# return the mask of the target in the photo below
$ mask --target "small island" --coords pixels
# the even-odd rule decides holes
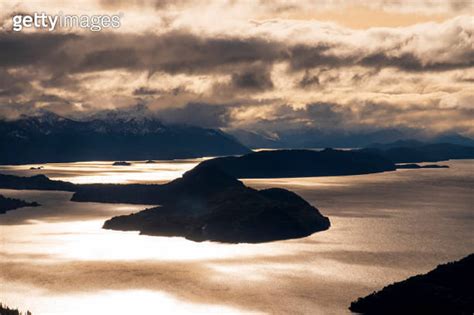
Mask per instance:
[[[10,210],[13,210],[24,207],[37,207],[41,205],[36,202],[28,202],[23,200],[11,198],[8,198],[2,195],[0,195],[0,214],[3,214]]]
[[[112,164],[114,166],[130,166],[131,164],[130,162],[124,161],[117,161]]]
[[[157,162],[154,160],[148,160],[144,163],[149,164],[153,164]]]
[[[474,253],[458,261],[440,265],[438,267],[426,274],[415,276],[403,281],[395,283],[356,301],[351,303],[349,309],[353,312],[369,315],[374,314],[385,314],[390,315],[401,314],[416,315],[420,314],[441,315],[469,315],[474,313]]]
[[[182,178],[177,179],[167,184],[162,187],[162,206],[148,209],[133,214],[115,217],[105,222],[103,228],[108,229],[127,231],[138,231],[142,234],[160,236],[181,236],[194,241],[213,241],[231,243],[258,243],[285,239],[305,237],[319,231],[325,230],[330,227],[329,219],[323,216],[319,211],[293,192],[283,189],[274,188],[262,190],[256,190],[245,186],[242,182],[227,174],[215,168],[205,166],[196,168],[184,174]]]
[[[425,165],[421,165],[412,163],[413,164],[396,164],[396,168],[399,169],[434,169],[449,168],[449,166],[447,165],[429,164]]]
[[[30,190],[42,190],[65,191],[76,191],[79,185],[76,185],[72,183],[56,180],[50,180],[47,176],[43,175],[37,175],[29,177],[18,176],[12,175],[0,174],[0,188],[7,189]]]

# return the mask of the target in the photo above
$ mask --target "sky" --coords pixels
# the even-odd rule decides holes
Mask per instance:
[[[452,132],[474,137],[474,96],[473,1],[388,1],[384,0],[258,1],[223,0],[219,1],[146,1],[51,1],[0,1],[0,117],[13,120],[23,114],[33,114],[40,110],[49,110],[68,117],[77,117],[103,110],[146,107],[165,122],[193,124],[206,127],[271,132],[303,128],[352,131],[396,128],[421,130],[432,134]],[[105,28],[99,32],[78,28],[64,28],[51,31],[28,28],[18,32],[12,31],[12,16],[36,13],[84,15],[120,15],[120,28]]]

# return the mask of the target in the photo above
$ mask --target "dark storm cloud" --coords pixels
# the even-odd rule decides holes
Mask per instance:
[[[14,76],[4,69],[0,68],[0,97],[10,97],[18,95],[31,88],[30,84],[28,82],[25,78]]]
[[[264,62],[271,62],[284,58],[284,47],[278,43],[274,43],[255,38],[244,39],[231,37],[215,38],[202,37],[184,32],[173,31],[162,35],[132,35],[128,34],[116,35],[109,34],[105,35],[100,34],[83,39],[84,50],[84,56],[73,70],[79,72],[96,71],[123,68],[132,70],[163,71],[171,74],[184,73],[192,74],[197,73],[221,73],[229,70],[230,68],[257,61]]]
[[[319,75],[312,75],[307,71],[306,71],[302,79],[298,82],[299,87],[304,88],[311,86],[318,85],[320,84],[320,80],[318,76]]]
[[[22,33],[0,32],[0,67],[13,67],[35,65],[43,66],[45,65],[52,66],[55,64],[60,66],[63,57],[67,60],[69,56],[63,54],[62,49],[67,42],[78,40],[80,36],[72,34],[42,33]]]
[[[77,70],[84,72],[101,70],[114,69],[118,69],[122,68],[129,69],[139,68],[143,66],[140,61],[140,57],[137,52],[134,48],[113,48],[111,49],[106,49],[97,51],[93,51],[87,54],[79,65]]]
[[[330,130],[347,126],[353,123],[354,114],[350,107],[334,103],[328,103],[314,102],[316,103],[307,104],[305,108],[294,108],[286,104],[277,106],[275,107],[275,111],[269,115],[267,119],[261,122],[263,124],[256,129],[268,129],[272,130],[287,129],[297,129],[305,127],[312,128],[326,128]]]
[[[37,101],[43,102],[54,103],[58,102],[63,103],[67,103],[68,101],[61,97],[57,95],[51,94],[43,94],[38,97],[37,96]]]
[[[265,39],[261,37],[211,36],[200,36],[183,31],[171,31],[164,34],[129,34],[107,33],[78,35],[54,33],[18,33],[6,32],[0,33],[0,67],[37,66],[57,75],[62,74],[124,69],[132,71],[147,71],[151,73],[162,71],[172,74],[184,73],[191,74],[234,73],[232,80],[237,87],[261,89],[272,87],[271,81],[267,73],[235,71],[256,63],[268,67],[277,62],[288,62],[292,71],[298,71],[322,67],[338,68],[357,65],[375,68],[392,67],[408,71],[436,71],[472,67],[474,63],[474,52],[465,42],[459,43],[464,49],[442,52],[432,57],[418,53],[409,40],[395,38],[389,48],[377,48],[377,42],[369,49],[362,46],[353,53],[339,53],[348,49],[342,42],[306,44],[288,44],[282,41]],[[469,39],[472,35],[469,30],[460,29],[460,41]]]
[[[159,93],[161,92],[157,89],[150,88],[144,87],[139,87],[133,91],[133,95],[138,96],[145,96],[154,95]]]
[[[229,106],[220,104],[194,103],[187,103],[184,107],[178,108],[170,108],[159,110],[157,112],[157,116],[166,122],[171,123],[187,124],[213,128],[225,127],[230,123],[230,117]]]
[[[238,89],[253,90],[259,91],[266,90],[273,88],[273,83],[272,81],[269,67],[260,67],[252,67],[251,68],[241,72],[232,74],[231,81],[232,86]]]
[[[0,97],[13,96],[15,96],[20,94],[24,91],[23,90],[21,87],[17,86],[14,86],[10,88],[6,88],[0,89]]]
[[[36,65],[57,72],[65,72],[72,73],[120,69],[156,71],[164,71],[170,73],[202,73],[223,72],[232,67],[254,62],[271,62],[284,59],[285,55],[285,47],[279,43],[266,41],[258,38],[237,38],[233,37],[213,38],[200,37],[189,33],[174,31],[161,35],[104,34],[81,35],[63,34],[28,34],[6,33],[0,34],[0,66],[5,67]]]
[[[376,68],[365,72],[359,73],[354,74],[351,79],[354,83],[358,83],[373,77],[379,73],[381,69],[380,68]]]
[[[379,68],[382,67],[393,67],[408,71],[439,71],[450,70],[458,68],[468,68],[474,66],[474,49],[473,51],[467,52],[457,61],[453,62],[434,62],[426,65],[425,62],[412,54],[408,53],[401,54],[400,56],[390,56],[389,54],[382,52],[368,55],[360,59],[359,63],[364,66]]]
[[[340,57],[330,54],[331,49],[336,49],[336,47],[332,47],[328,44],[306,45],[300,44],[290,48],[291,54],[290,63],[292,70],[302,70],[310,68],[315,68],[321,66],[341,67],[342,66],[354,64],[356,60],[355,57]]]
[[[397,55],[397,50],[393,50],[381,51],[374,53],[346,55],[338,55],[337,51],[344,48],[342,45],[329,46],[325,44],[312,46],[306,45],[298,45],[290,48],[291,57],[288,59],[292,70],[297,71],[327,66],[334,68],[338,68],[359,65],[378,69],[386,67],[395,68],[406,71],[442,71],[460,68],[468,68],[474,66],[474,50],[468,50],[463,52],[461,56],[455,60],[431,61],[427,61],[422,59],[413,52],[404,53]],[[401,46],[397,49],[402,50],[406,48]]]
[[[81,80],[71,74],[66,73],[65,74],[63,70],[57,69],[63,72],[53,73],[49,75],[45,75],[44,77],[39,78],[40,84],[43,88],[54,88],[69,89],[73,89],[77,91]]]
[[[305,116],[313,121],[316,121],[320,123],[323,122],[328,125],[334,125],[343,123],[347,118],[348,115],[352,115],[352,111],[350,107],[344,107],[337,104],[327,103],[312,103],[307,106],[304,115]]]

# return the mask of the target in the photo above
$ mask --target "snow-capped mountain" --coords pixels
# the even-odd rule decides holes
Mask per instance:
[[[112,111],[102,112],[79,120],[66,118],[50,112],[41,112],[32,116],[23,116],[13,121],[0,121],[0,164],[15,164],[76,161],[99,160],[133,160],[186,158],[241,154],[248,153],[249,149],[242,145],[232,137],[219,130],[201,128],[193,126],[175,125],[166,125],[144,110],[130,112],[124,111]]]

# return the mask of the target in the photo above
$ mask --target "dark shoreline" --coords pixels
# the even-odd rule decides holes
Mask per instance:
[[[32,315],[32,313],[28,311],[27,311],[24,313],[15,308],[11,308],[5,305],[0,302],[0,314],[3,315]]]
[[[23,200],[11,198],[6,197],[0,194],[0,214],[3,214],[9,211],[25,207],[36,207],[40,206],[40,204],[36,202],[28,202]]]
[[[474,277],[474,254],[471,254],[457,261],[439,265],[428,273],[414,276],[402,281],[391,284],[376,292],[352,302],[349,308],[352,312],[369,315],[382,314],[392,315],[401,314],[416,315],[420,314],[443,315],[471,315],[474,311]]]

